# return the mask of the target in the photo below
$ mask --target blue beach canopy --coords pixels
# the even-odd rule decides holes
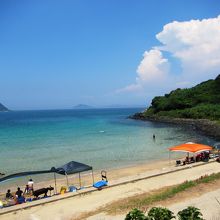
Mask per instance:
[[[64,175],[68,175],[78,173],[84,172],[90,170],[94,169],[91,166],[81,163],[74,161],[72,161],[62,166],[57,168],[56,171],[56,173]]]

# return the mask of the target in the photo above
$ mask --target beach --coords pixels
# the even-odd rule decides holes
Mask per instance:
[[[46,170],[64,165],[70,161],[75,161],[91,165],[95,171],[103,169],[111,169],[140,164],[157,160],[163,160],[168,158],[168,152],[166,148],[189,141],[210,145],[214,144],[215,140],[199,134],[192,130],[179,126],[155,122],[146,122],[129,119],[127,117],[132,114],[141,110],[140,108],[129,108],[127,109],[99,109],[77,110],[56,110],[34,111],[23,111],[3,112],[0,115],[0,146],[1,150],[0,159],[0,163],[1,171],[7,175],[18,172],[42,170]],[[53,176],[49,177],[42,175],[36,178],[41,181],[52,179]],[[13,185],[25,184],[25,182],[14,182]],[[155,141],[153,138],[153,133],[156,137]]]
[[[135,208],[147,215],[150,208],[160,205],[169,208],[177,215],[178,211],[190,205],[198,206],[204,214],[205,220],[220,220],[220,177],[220,11],[220,5],[217,0],[213,5],[207,0],[199,2],[195,0],[187,1],[155,1],[87,1],[15,1],[1,0],[0,5],[0,31],[0,73],[1,77],[0,96],[0,220],[121,220]]]
[[[86,212],[92,211],[105,205],[118,200],[121,199],[158,189],[162,187],[169,186],[181,183],[187,180],[193,180],[205,175],[219,172],[219,163],[215,162],[203,163],[196,163],[192,165],[188,165],[179,167],[175,167],[173,160],[170,165],[168,160],[164,161],[156,162],[149,164],[143,164],[138,166],[108,171],[109,183],[109,187],[100,191],[89,188],[77,191],[77,193],[67,193],[63,195],[51,197],[55,200],[49,203],[45,203],[39,200],[35,202],[20,205],[19,210],[7,214],[1,215],[1,219],[5,220],[30,219],[40,220],[53,219],[57,220],[70,219],[80,219],[80,216]],[[28,205],[36,203],[37,207],[28,208]],[[104,219],[106,218],[97,216],[92,219]],[[95,178],[99,179],[96,173]],[[0,211],[3,212],[4,208]]]
[[[8,123],[2,115],[0,119],[2,123],[0,132],[2,151],[0,164],[7,174],[24,171],[48,170],[53,166],[57,167],[73,160],[91,165],[94,170],[94,182],[101,180],[101,170],[107,171],[108,187],[100,191],[92,187],[93,180],[91,171],[81,173],[81,178],[79,182],[79,174],[70,175],[67,180],[63,175],[56,174],[56,186],[54,179],[54,174],[30,175],[1,183],[0,194],[3,199],[8,188],[14,193],[19,186],[23,190],[29,179],[34,179],[34,190],[52,186],[54,190],[48,198],[6,208],[0,210],[1,219],[32,219],[36,220],[65,219],[80,219],[85,212],[92,211],[114,201],[175,184],[191,179],[196,179],[203,175],[219,172],[218,164],[213,162],[207,164],[203,162],[179,167],[175,166],[176,159],[186,157],[185,153],[181,154],[172,153],[170,161],[169,159],[168,147],[188,141],[192,141],[212,145],[215,140],[180,126],[167,125],[163,123],[145,122],[132,120],[125,117],[138,109],[92,109],[94,110],[74,111],[76,110],[15,112],[7,114],[10,119]],[[79,191],[53,196],[55,192],[59,193],[62,186],[75,186]]]
[[[121,167],[122,168],[109,169],[105,170],[107,173],[107,178],[112,182],[115,184],[122,182],[128,181],[129,180],[141,178],[146,175],[146,171],[148,176],[149,175],[153,175],[154,173],[169,169],[170,164],[168,160],[161,160],[159,161],[155,161],[131,166]],[[38,179],[39,175],[33,176],[34,184],[34,188],[37,189],[45,187],[52,186],[55,188],[55,184],[53,176],[53,174],[49,174],[50,176],[50,180],[42,181],[38,181]],[[93,183],[92,174],[91,170],[87,172],[81,173],[81,185],[85,187],[91,186]],[[76,174],[68,176],[68,181],[69,185],[73,185],[77,187],[78,188],[80,187],[79,182],[79,178],[78,174]],[[61,187],[67,185],[67,182],[66,177],[64,177],[60,175],[56,175],[56,181],[58,192]],[[15,192],[17,189],[17,185],[12,185],[9,181],[9,185],[5,183],[4,187],[1,187],[1,195],[4,196],[6,191],[10,185],[11,192]],[[101,170],[94,172],[94,182],[99,181],[101,178]],[[26,186],[23,184],[24,185],[19,185],[22,189]],[[28,181],[28,177],[24,177],[22,178]],[[171,161],[171,164],[174,165],[174,161]]]

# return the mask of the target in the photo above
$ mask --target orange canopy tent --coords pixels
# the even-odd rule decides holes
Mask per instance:
[[[192,153],[196,153],[204,151],[208,151],[212,150],[212,147],[207,145],[200,144],[191,142],[187,142],[189,143],[186,143],[176,146],[169,148],[169,151],[176,151],[183,152]]]

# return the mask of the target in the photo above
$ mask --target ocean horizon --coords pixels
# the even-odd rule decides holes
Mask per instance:
[[[101,109],[95,108],[90,109],[52,110],[34,110],[18,111],[0,112],[0,162],[1,172],[8,174],[31,170],[36,170],[49,169],[54,166],[57,167],[73,160],[91,165],[96,170],[109,169],[145,163],[155,160],[168,159],[168,147],[181,143],[191,141],[212,145],[214,141],[213,139],[197,133],[197,132],[180,126],[148,121],[140,121],[129,119],[128,116],[143,110],[145,108],[105,108]],[[156,141],[152,137],[154,133],[156,137]]]

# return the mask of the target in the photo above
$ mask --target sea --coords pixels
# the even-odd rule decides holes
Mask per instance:
[[[85,163],[92,166],[96,170],[117,168],[135,165],[143,163],[151,162],[155,160],[168,159],[168,147],[191,141],[210,145],[214,145],[215,140],[200,134],[195,131],[180,126],[162,123],[146,121],[141,121],[129,119],[128,116],[138,112],[143,111],[143,108],[105,108],[103,109],[88,109],[54,110],[20,111],[0,112],[0,172],[8,174],[12,174],[16,172],[50,169],[52,167],[58,167],[70,161],[75,161]],[[152,138],[155,134],[155,140]]]

